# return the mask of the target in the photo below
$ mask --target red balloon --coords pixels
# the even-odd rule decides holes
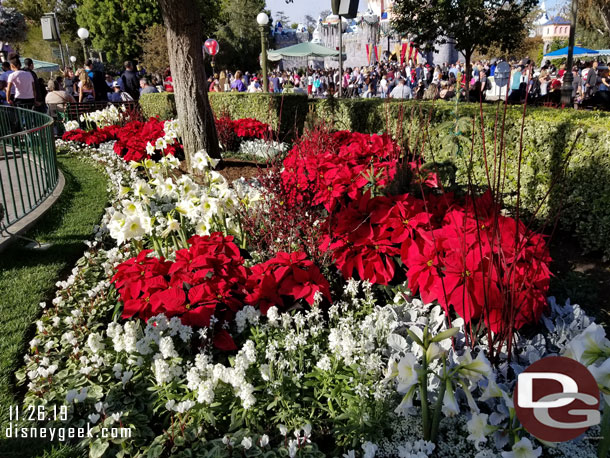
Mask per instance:
[[[219,45],[217,41],[213,39],[207,39],[204,44],[204,48],[206,53],[212,56],[214,56],[218,53],[219,49]]]

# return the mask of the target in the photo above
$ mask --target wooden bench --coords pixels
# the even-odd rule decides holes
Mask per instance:
[[[128,111],[134,111],[139,110],[139,106],[137,102],[133,101],[123,102],[95,101],[96,102],[66,103],[63,109],[57,109],[56,111],[58,120],[62,122],[71,121],[80,121],[80,117],[82,114],[89,113],[104,109],[111,105],[114,105],[120,108],[124,105]]]

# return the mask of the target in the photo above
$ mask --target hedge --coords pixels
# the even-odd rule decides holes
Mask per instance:
[[[556,214],[562,228],[572,232],[586,251],[600,251],[610,257],[610,114],[590,111],[563,110],[547,108],[528,108],[523,124],[523,143],[520,173],[521,179],[520,208],[527,214],[536,213],[537,223],[548,222],[552,227]],[[347,129],[365,133],[388,132],[413,151],[423,152],[425,161],[443,165],[438,169],[446,182],[454,179],[458,185],[467,186],[470,178],[472,184],[485,188],[487,184],[484,150],[492,174],[494,153],[494,137],[499,145],[502,131],[504,136],[506,170],[504,188],[505,203],[510,207],[516,204],[520,138],[523,116],[523,106],[510,106],[506,108],[506,119],[502,130],[504,104],[485,104],[483,108],[486,148],[482,146],[480,106],[476,104],[458,104],[447,102],[388,102],[380,99],[356,100],[331,100],[316,101],[314,110],[317,119],[330,124],[337,129]]]
[[[209,98],[216,115],[226,113],[233,119],[252,117],[277,127],[281,120],[280,132],[285,140],[303,129],[309,111],[315,120],[324,122],[335,128],[367,133],[388,132],[412,151],[422,152],[426,161],[443,165],[439,169],[445,180],[455,180],[457,185],[467,185],[470,178],[474,184],[484,188],[487,182],[478,104],[457,104],[451,102],[393,101],[378,99],[328,99],[309,102],[304,95],[284,95],[224,93],[212,93]],[[610,115],[605,113],[544,108],[528,108],[523,127],[520,206],[526,213],[536,213],[538,221],[550,221],[558,214],[561,227],[575,234],[586,251],[598,250],[610,257]],[[523,106],[507,106],[505,125],[501,128],[504,104],[484,104],[483,113],[488,164],[493,164],[494,132],[499,140],[503,131],[506,171],[504,189],[505,202],[509,207],[516,205],[519,146]],[[143,111],[148,115],[175,113],[172,94],[150,94],[141,99]],[[564,176],[560,168],[573,148]],[[470,153],[473,127],[475,131],[471,162]],[[499,127],[494,129],[498,117]]]
[[[249,94],[228,92],[230,93],[209,93],[209,100],[216,117],[227,115],[232,119],[255,118],[269,124],[275,129],[279,128],[280,140],[291,140],[302,131],[309,108],[307,95],[291,94],[276,96],[269,94]],[[158,116],[162,119],[169,119],[176,116],[176,110],[174,97],[172,93],[144,94],[139,101],[144,117]]]
[[[173,93],[164,92],[160,93],[144,94],[139,99],[140,108],[145,119],[158,116],[162,120],[168,120],[176,117],[176,107]]]

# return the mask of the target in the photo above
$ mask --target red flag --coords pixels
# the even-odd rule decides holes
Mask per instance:
[[[368,44],[366,44],[366,48],[367,58],[368,64],[370,64],[371,58],[371,54],[370,45]]]
[[[378,46],[374,46],[374,50],[376,61],[377,62],[379,61]]]
[[[409,45],[409,60],[411,60],[413,51],[414,49],[414,45],[413,47],[414,43],[412,42],[410,42]]]

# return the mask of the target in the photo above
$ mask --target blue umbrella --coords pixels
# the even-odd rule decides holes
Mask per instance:
[[[598,51],[586,48],[579,47],[575,46],[573,49],[573,57],[579,57],[596,56],[599,54]],[[563,48],[559,49],[549,53],[543,56],[545,58],[552,59],[567,58],[568,54],[568,46]]]

